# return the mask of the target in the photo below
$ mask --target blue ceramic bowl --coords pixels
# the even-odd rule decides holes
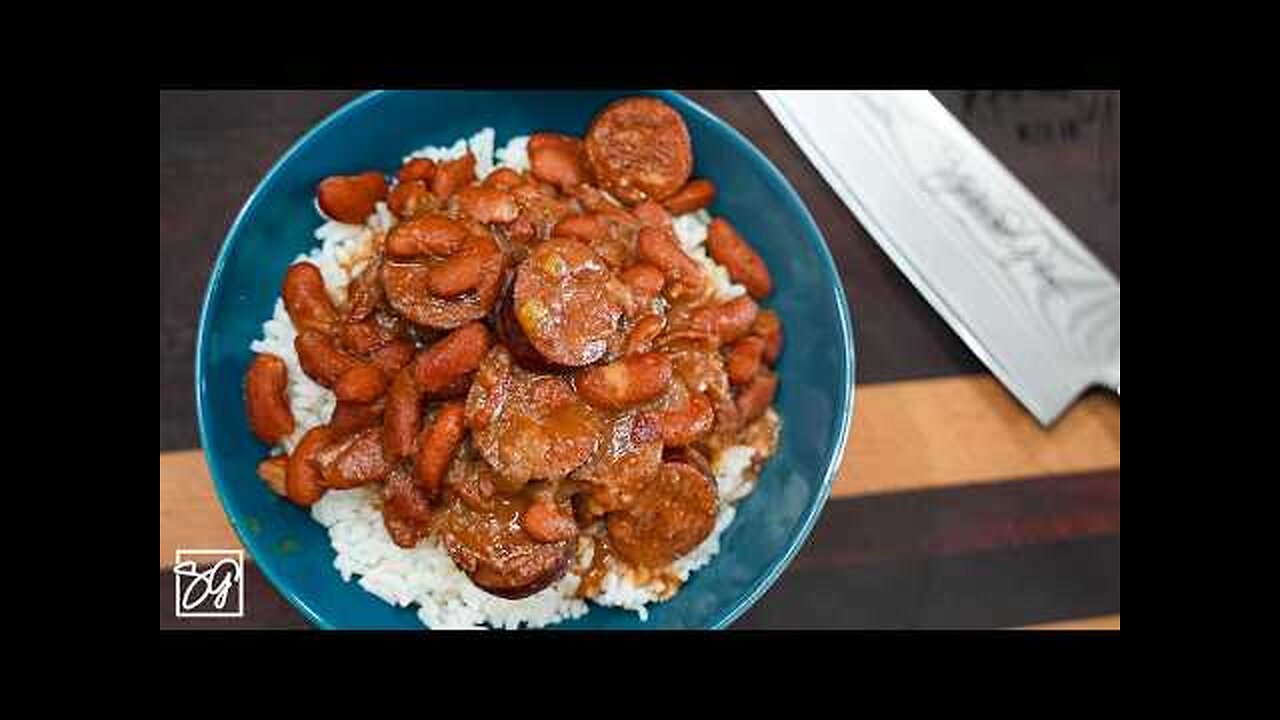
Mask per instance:
[[[319,222],[312,203],[316,183],[326,176],[375,168],[392,173],[408,151],[430,144],[448,144],[483,127],[495,127],[499,147],[513,136],[548,129],[583,135],[592,116],[609,101],[630,92],[376,92],[355,99],[302,137],[267,173],[232,225],[211,275],[200,320],[196,358],[197,409],[202,442],[216,488],[229,519],[255,561],[277,589],[311,621],[322,628],[422,628],[414,609],[392,607],[339,576],[325,529],[308,514],[269,492],[254,470],[268,449],[249,432],[240,385],[251,356],[248,346],[272,312],[287,263],[314,244],[312,233]],[[784,421],[779,453],[768,463],[755,492],[739,505],[738,517],[721,537],[722,551],[670,601],[652,606],[647,623],[631,612],[594,607],[589,614],[557,628],[721,628],[730,624],[769,588],[805,541],[827,499],[848,430],[853,405],[853,344],[851,319],[833,261],[808,210],[778,170],[738,132],[683,96],[669,92],[657,94],[680,111],[689,126],[695,152],[695,175],[713,179],[720,192],[711,212],[729,218],[761,253],[772,273],[776,291],[766,304],[780,313],[786,331],[777,404]]]

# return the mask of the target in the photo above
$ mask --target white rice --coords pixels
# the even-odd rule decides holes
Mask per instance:
[[[362,588],[390,604],[403,607],[416,605],[418,618],[427,626],[439,629],[540,627],[587,614],[589,606],[574,595],[592,555],[591,541],[583,539],[575,569],[551,586],[525,599],[506,600],[480,590],[456,566],[434,537],[409,550],[396,545],[388,535],[371,489],[358,488],[350,490],[329,490],[311,509],[313,518],[327,528],[335,554],[334,566],[345,582],[357,578]],[[301,369],[294,346],[296,331],[281,300],[277,300],[272,317],[263,323],[262,338],[251,342],[252,351],[277,355],[285,361],[289,378],[287,391],[297,428],[273,452],[291,452],[306,431],[328,421],[336,404],[335,394],[311,380]],[[363,267],[361,256],[375,237],[396,222],[382,202],[364,225],[345,224],[325,218],[314,234],[320,245],[293,261],[316,264],[335,303],[344,300],[349,279]],[[713,531],[698,547],[672,564],[669,574],[682,582],[718,554],[720,534],[733,522],[735,503],[750,494],[755,484],[746,478],[756,451],[748,446],[730,447],[712,460],[721,501]],[[483,178],[496,167],[528,170],[527,135],[513,138],[496,150],[494,129],[486,128],[447,147],[428,146],[410,153],[404,160],[423,157],[438,161],[461,157],[468,149],[476,156],[476,177]],[[626,567],[612,566],[593,602],[634,611],[647,621],[646,604],[667,598],[677,586],[661,581],[639,586]],[[726,270],[707,256],[704,246],[710,215],[703,210],[674,217],[674,229],[685,251],[707,269],[719,298],[726,299],[742,295],[746,289],[730,281]]]

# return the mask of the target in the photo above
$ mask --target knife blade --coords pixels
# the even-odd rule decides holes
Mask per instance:
[[[1100,385],[1120,394],[1120,286],[1114,275],[927,91],[761,91],[759,95],[816,169],[905,276],[977,356],[1043,426],[1051,425],[1088,386]]]

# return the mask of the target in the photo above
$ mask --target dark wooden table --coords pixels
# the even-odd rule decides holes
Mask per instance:
[[[690,91],[688,96],[745,133],[786,175],[814,213],[836,260],[855,316],[858,335],[858,415],[840,479],[813,537],[775,586],[735,627],[1009,627],[1065,621],[1118,628],[1120,607],[1119,401],[1091,396],[1048,433],[1035,425],[989,376],[983,366],[922,300],[832,193],[753,92]],[[161,627],[302,627],[306,624],[249,563],[244,620],[176,620],[173,608],[172,547],[236,542],[213,498],[198,452],[192,385],[194,338],[202,290],[224,234],[238,209],[267,168],[300,134],[358,93],[344,91],[160,93],[160,303]],[[1112,92],[939,91],[935,94],[1119,277],[1120,271],[1120,93]]]

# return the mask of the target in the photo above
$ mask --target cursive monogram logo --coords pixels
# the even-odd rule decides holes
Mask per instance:
[[[177,550],[174,569],[176,602],[175,611],[177,617],[242,617],[244,613],[243,600],[243,552],[239,550]],[[205,568],[201,569],[195,558],[200,558]]]
[[[924,191],[945,202],[948,207],[957,206],[988,232],[975,234],[987,241],[984,246],[999,266],[1006,269],[1024,269],[1037,279],[1045,289],[1059,294],[1064,290],[1052,262],[1054,240],[1044,228],[1014,207],[996,200],[976,176],[964,169],[960,156],[952,151],[945,153],[945,164],[920,178]]]

